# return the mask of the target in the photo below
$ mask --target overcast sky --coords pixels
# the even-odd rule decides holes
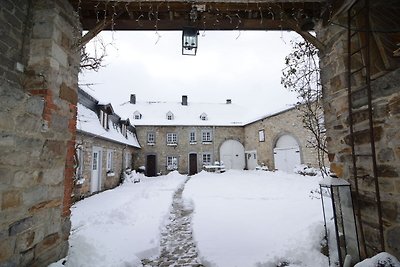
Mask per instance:
[[[188,95],[188,102],[206,102],[219,103],[231,99],[235,103],[265,114],[289,107],[296,102],[296,95],[291,93],[280,84],[282,70],[284,66],[284,59],[291,49],[290,40],[297,36],[293,33],[277,31],[273,32],[259,31],[212,31],[200,32],[197,56],[181,56],[181,32],[158,32],[120,31],[118,32],[101,32],[100,37],[107,43],[112,42],[112,46],[108,46],[107,51],[106,66],[97,72],[85,72],[80,75],[80,84],[93,83],[90,89],[93,95],[103,101],[108,101],[115,105],[128,101],[131,93],[136,94],[137,101],[181,101],[181,95]]]

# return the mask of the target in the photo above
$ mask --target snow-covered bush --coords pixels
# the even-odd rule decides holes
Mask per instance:
[[[298,165],[294,168],[294,172],[300,174],[304,176],[315,176],[321,172],[318,169],[310,167],[304,164],[300,164],[302,165]]]
[[[371,258],[366,259],[363,261],[355,265],[355,267],[400,267],[400,263],[397,258],[390,254],[385,252],[382,252],[378,254]]]

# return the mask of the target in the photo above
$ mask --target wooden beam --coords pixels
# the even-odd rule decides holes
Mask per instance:
[[[106,19],[104,19],[99,22],[81,38],[78,41],[74,46],[74,48],[78,51],[82,49],[86,44],[96,36],[104,29],[111,25],[123,12],[119,13]]]
[[[324,52],[325,48],[325,45],[319,40],[314,36],[309,33],[310,32],[304,31],[302,30],[295,20],[287,18],[285,21],[289,27],[300,35],[306,40],[315,46],[319,51]]]

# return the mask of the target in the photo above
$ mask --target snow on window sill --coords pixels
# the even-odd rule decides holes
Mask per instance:
[[[175,143],[167,143],[167,146],[177,146],[179,144]]]
[[[166,170],[167,169],[169,171],[173,171],[179,169],[175,166],[167,166]]]
[[[108,172],[107,173],[107,177],[110,177],[115,176],[115,172],[114,171],[110,171]]]
[[[195,141],[193,142],[189,142],[190,145],[196,145],[198,143]]]
[[[204,141],[201,143],[207,145],[208,144],[212,144],[212,141]]]
[[[154,143],[147,143],[148,146],[154,146],[156,144]]]

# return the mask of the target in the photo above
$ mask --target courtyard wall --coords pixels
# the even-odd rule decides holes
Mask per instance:
[[[2,0],[0,6],[0,133],[0,260],[0,266],[44,266],[67,255],[70,226],[70,210],[72,185],[78,74],[79,66],[79,53],[70,49],[81,32],[74,11],[67,0],[52,1],[44,0],[31,1],[25,0]]]

